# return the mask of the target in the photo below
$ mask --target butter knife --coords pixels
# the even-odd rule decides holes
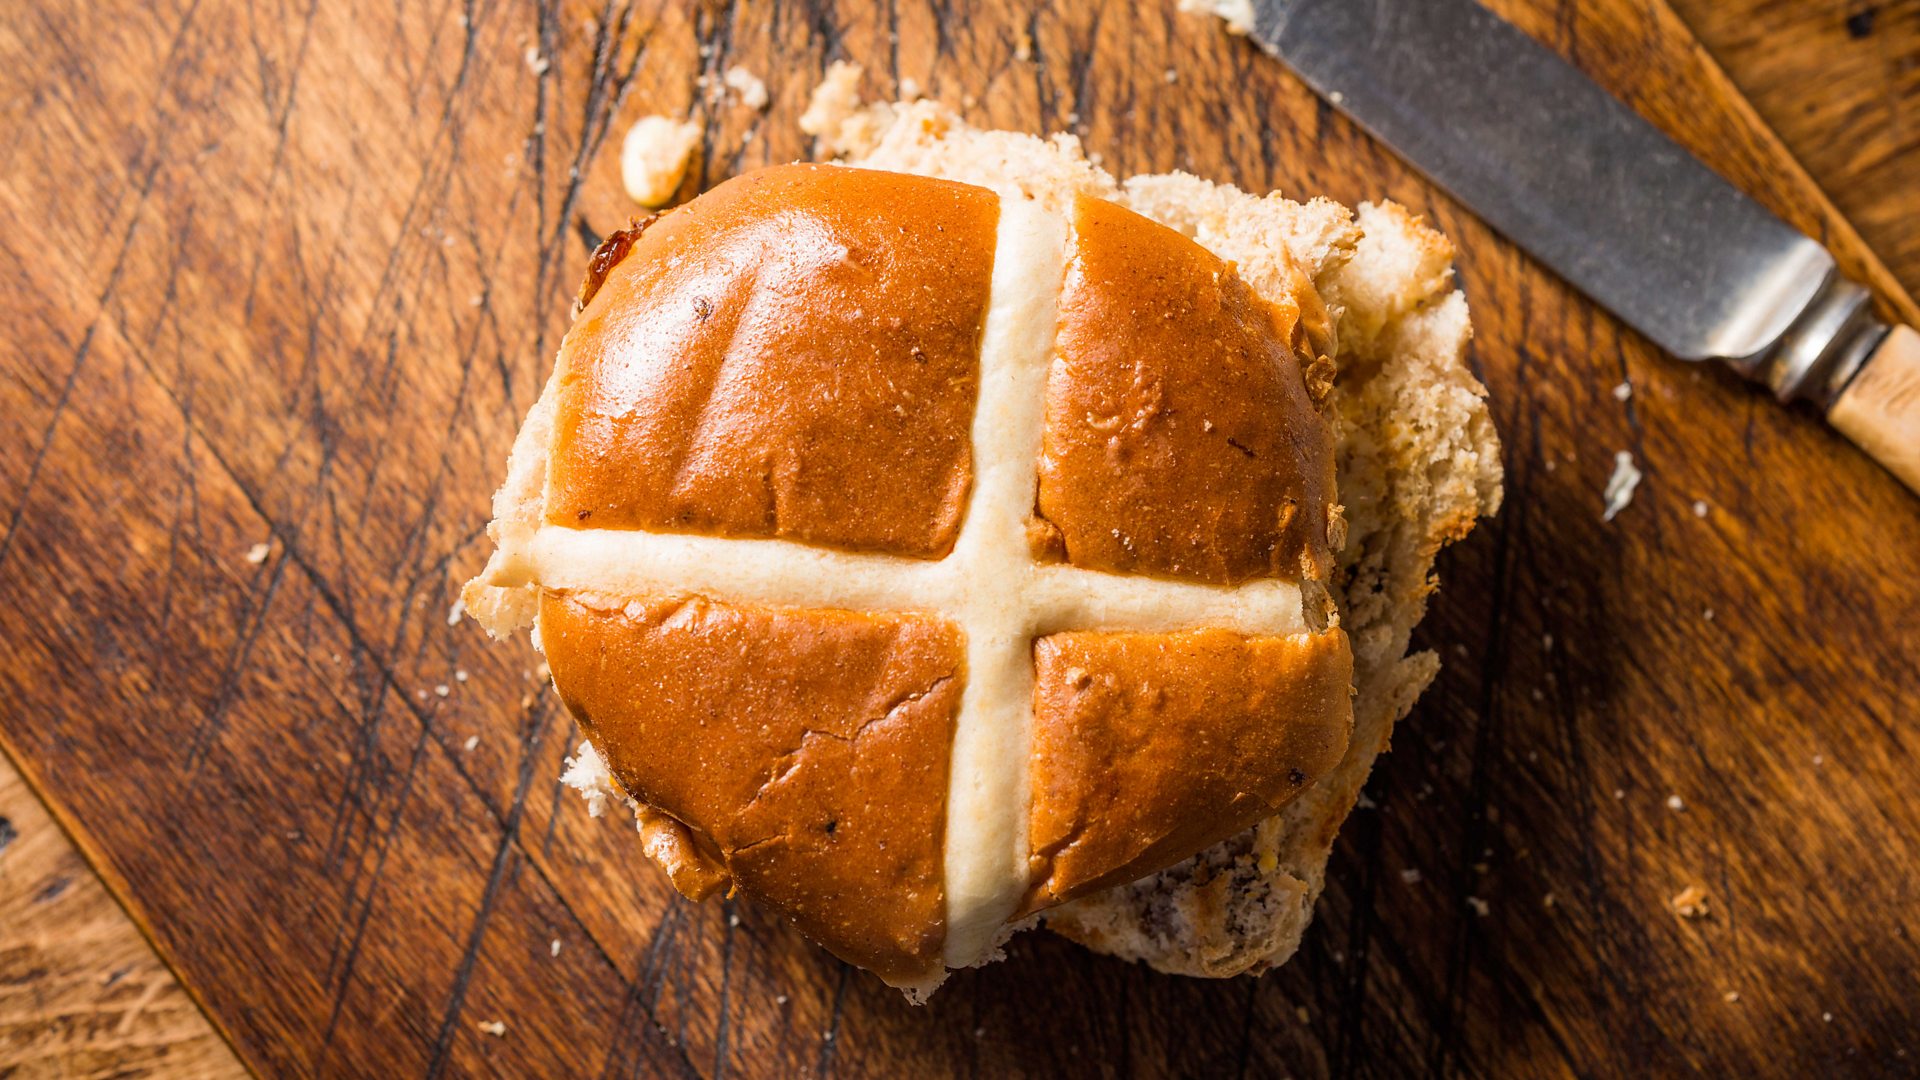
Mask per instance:
[[[1759,205],[1545,47],[1472,0],[1254,0],[1250,37],[1297,72],[1309,85],[1500,232],[1679,360],[1724,362],[1786,402],[1803,399],[1913,490],[1920,493],[1920,335],[1911,327],[1885,324],[1874,315],[1868,290],[1838,274],[1832,254]]]

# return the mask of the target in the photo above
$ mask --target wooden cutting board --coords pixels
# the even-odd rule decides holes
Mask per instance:
[[[1911,795],[1920,676],[1920,503],[1806,415],[1779,410],[1729,376],[1666,361],[1481,227],[1242,42],[1156,5],[736,4],[731,7],[55,2],[2,26],[0,210],[8,271],[0,299],[0,582],[17,600],[0,610],[0,740],[249,1064],[265,1075],[938,1075],[1446,1073],[1913,1072],[1920,803]],[[533,656],[446,618],[459,582],[483,561],[487,496],[557,343],[587,248],[627,214],[616,163],[619,134],[640,114],[694,110],[708,132],[698,183],[807,152],[793,123],[826,60],[862,60],[878,93],[909,77],[986,125],[1075,131],[1118,172],[1185,168],[1251,188],[1404,201],[1455,237],[1478,331],[1475,354],[1508,446],[1508,508],[1442,561],[1443,590],[1421,635],[1448,666],[1397,738],[1338,847],[1317,921],[1297,959],[1268,978],[1211,983],[1163,977],[1036,934],[917,1010],[748,906],[681,902],[642,860],[630,830],[590,818],[554,781],[577,732],[536,680]],[[1914,308],[1661,5],[1505,0],[1497,5],[1838,253],[1911,320]],[[768,80],[772,110],[698,106],[694,79],[740,63]],[[1600,490],[1621,448],[1648,473],[1632,507],[1603,525]],[[1681,920],[1669,899],[1697,883],[1710,914]]]

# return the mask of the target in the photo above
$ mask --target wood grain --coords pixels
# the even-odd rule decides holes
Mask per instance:
[[[1920,215],[1914,212],[1915,175],[1920,168],[1920,0],[1674,0],[1673,7],[1729,73],[1762,118],[1783,140],[1910,291],[1920,290]]]
[[[81,1078],[173,1076],[234,1077],[246,1075],[237,1060],[18,776],[0,761],[0,914],[0,1058],[0,1076]]]
[[[1908,788],[1920,569],[1883,555],[1920,546],[1920,510],[1896,483],[1808,416],[1779,410],[1731,377],[1670,363],[1500,242],[1240,41],[1154,6],[745,3],[721,6],[53,4],[0,27],[2,270],[0,412],[19,424],[0,460],[0,583],[35,602],[0,609],[0,741],[58,806],[253,1067],[265,1073],[754,1075],[1559,1074],[1909,1072],[1917,818]],[[1479,331],[1475,352],[1509,445],[1509,508],[1442,566],[1447,586],[1424,633],[1449,661],[1342,837],[1317,925],[1296,961],[1267,979],[1207,983],[1159,977],[1035,934],[916,1010],[747,907],[684,904],[642,863],[629,831],[589,820],[552,780],[576,734],[534,677],[531,655],[446,623],[454,585],[479,563],[487,492],[552,352],[586,248],[626,215],[612,149],[632,118],[696,102],[695,76],[741,63],[769,80],[773,110],[707,107],[701,182],[806,151],[792,123],[825,61],[865,60],[880,91],[907,77],[996,126],[1075,129],[1117,171],[1186,167],[1248,186],[1407,201],[1456,237]],[[1501,5],[1798,223],[1823,231],[1894,309],[1910,304],[1664,7]],[[1616,449],[1648,471],[1633,507],[1602,526],[1599,494]],[[1669,898],[1696,882],[1709,891],[1709,917],[1681,920]]]

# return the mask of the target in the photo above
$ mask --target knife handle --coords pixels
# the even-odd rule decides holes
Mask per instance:
[[[1827,414],[1829,422],[1916,492],[1920,494],[1920,333],[1905,325],[1893,326],[1830,407]]]

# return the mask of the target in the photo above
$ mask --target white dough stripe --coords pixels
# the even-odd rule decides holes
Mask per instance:
[[[1030,643],[1037,636],[1070,629],[1155,632],[1212,627],[1249,635],[1307,634],[1299,584],[1269,579],[1219,586],[1099,572],[1032,560],[1025,533],[1035,500],[1044,418],[1044,384],[1052,357],[1069,236],[1068,222],[1015,192],[1003,192],[972,429],[973,483],[962,527],[951,554],[938,561],[842,552],[792,542],[542,525],[508,533],[486,575],[488,585],[540,587],[617,596],[695,594],[716,600],[784,607],[927,613],[955,622],[965,634],[967,671],[952,748],[944,862],[946,909],[945,967],[970,967],[986,960],[1029,885],[1027,835],[1033,680]],[[945,974],[938,970],[910,989],[929,991]]]

